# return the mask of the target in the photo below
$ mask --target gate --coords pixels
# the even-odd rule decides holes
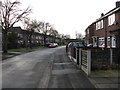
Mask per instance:
[[[81,69],[86,73],[87,73],[88,76],[91,72],[91,51],[89,50],[81,50]]]

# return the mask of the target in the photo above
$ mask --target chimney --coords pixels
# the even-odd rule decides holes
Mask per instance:
[[[120,1],[117,1],[116,4],[116,8],[120,7]]]
[[[105,16],[104,15],[104,13],[101,13],[101,17]]]

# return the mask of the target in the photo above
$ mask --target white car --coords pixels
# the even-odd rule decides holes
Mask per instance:
[[[57,42],[56,44],[55,42],[54,45],[58,46]]]

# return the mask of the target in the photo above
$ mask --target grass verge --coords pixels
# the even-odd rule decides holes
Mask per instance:
[[[30,52],[40,48],[47,48],[45,47],[42,46],[38,47],[33,47],[32,49],[28,48],[24,48],[16,49],[11,49],[7,51],[14,52]]]
[[[92,77],[120,77],[120,70],[98,70],[96,71],[92,71],[91,75],[89,76]]]

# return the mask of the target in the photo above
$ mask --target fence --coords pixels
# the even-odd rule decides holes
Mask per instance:
[[[120,51],[120,49],[114,49],[116,48],[109,49],[93,48],[84,48],[70,47],[69,51],[68,49],[68,54],[71,60],[72,59],[88,76],[90,74],[92,70],[98,70],[105,69],[109,69],[109,66],[113,64],[120,64],[119,60],[120,56],[119,57]]]

